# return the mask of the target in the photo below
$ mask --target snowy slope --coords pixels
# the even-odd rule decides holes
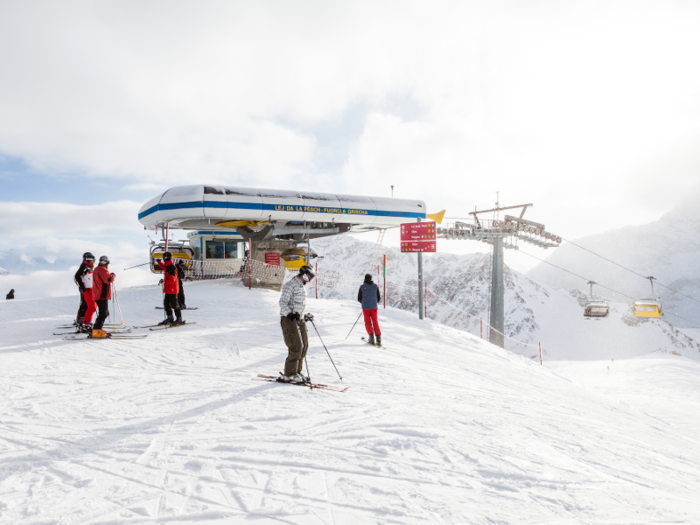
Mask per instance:
[[[582,292],[558,290],[542,285],[506,266],[504,270],[506,317],[505,332],[508,336],[534,346],[511,349],[529,357],[536,352],[536,346],[541,342],[549,359],[603,359],[632,357],[657,352],[676,352],[700,361],[700,344],[667,322],[672,319],[643,319],[634,317],[628,304],[612,302],[610,318],[602,320],[588,320],[583,317],[584,296]],[[424,256],[424,273],[428,288],[427,317],[448,325],[480,335],[479,317],[488,322],[490,299],[490,256],[481,254],[463,255],[437,253]],[[339,238],[316,240],[311,247],[323,258],[318,260],[319,282],[319,297],[354,299],[365,274],[369,270],[377,281],[377,268],[368,264],[376,248],[373,243],[344,236]],[[390,284],[387,294],[387,304],[417,313],[417,258],[415,254],[403,253],[392,247],[381,247],[379,253],[387,255],[387,279]],[[330,272],[355,278],[334,279]]]
[[[186,315],[195,325],[150,334],[146,340],[72,342],[50,335],[56,323],[73,319],[76,297],[0,302],[2,378],[0,385],[0,523],[25,524],[220,523],[367,524],[700,523],[700,454],[697,413],[700,406],[699,363],[663,353],[624,361],[546,362],[544,368],[457,330],[394,308],[380,312],[386,347],[378,350],[359,341],[360,325],[348,340],[344,339],[359,309],[354,302],[309,299],[308,306],[344,380],[341,384],[312,328],[309,362],[314,381],[352,386],[347,393],[323,392],[250,380],[258,373],[276,373],[286,357],[279,327],[276,293],[224,281],[188,284],[188,303],[201,308]],[[129,321],[145,324],[163,315],[153,308],[162,298],[157,286],[120,291],[121,306]]]

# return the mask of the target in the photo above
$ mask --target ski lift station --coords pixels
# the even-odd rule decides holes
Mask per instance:
[[[203,277],[233,276],[237,273],[234,261],[227,265],[206,263],[223,263],[226,259],[238,260],[238,265],[247,260],[250,250],[250,259],[271,266],[284,264],[288,268],[297,268],[306,263],[313,257],[309,240],[350,232],[358,233],[398,226],[402,223],[426,219],[426,206],[423,201],[417,200],[297,191],[202,185],[189,185],[171,188],[147,202],[140,210],[138,218],[146,230],[162,230],[163,241],[151,245],[151,260],[163,255],[167,244],[174,257],[187,260],[191,271],[196,271]],[[170,229],[188,230],[186,239],[175,242],[166,240]],[[155,273],[161,272],[157,265],[151,264],[151,270]],[[257,285],[277,287],[278,283],[263,283]]]

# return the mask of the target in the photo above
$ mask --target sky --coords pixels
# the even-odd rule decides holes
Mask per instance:
[[[700,168],[700,4],[689,1],[382,2],[378,0],[345,2],[298,1],[208,2],[3,2],[0,6],[0,250],[20,249],[32,254],[77,257],[92,246],[103,247],[125,264],[146,261],[148,237],[135,218],[140,205],[172,185],[203,183],[390,196],[424,199],[430,212],[447,209],[447,216],[462,217],[475,208],[492,208],[499,191],[501,205],[534,203],[526,217],[546,225],[549,231],[569,239],[656,220],[698,185]],[[482,249],[480,244],[441,242],[440,251],[460,252]],[[505,262],[518,269],[527,269],[533,260],[510,255]]]

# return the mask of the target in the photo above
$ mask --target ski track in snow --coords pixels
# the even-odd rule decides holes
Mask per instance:
[[[252,381],[258,373],[276,375],[287,357],[279,325],[277,292],[244,289],[239,282],[221,281],[187,284],[188,303],[200,308],[185,314],[198,324],[154,333],[144,340],[66,341],[51,335],[57,325],[73,320],[78,297],[0,303],[2,380],[0,384],[0,524],[225,523],[294,524],[546,524],[700,523],[700,424],[698,420],[700,363],[679,356],[657,355],[612,361],[551,361],[542,366],[459,331],[396,309],[379,310],[385,348],[374,348],[362,342],[362,322],[346,341],[345,337],[360,310],[353,302],[307,299],[307,306],[344,380],[340,382],[313,328],[309,326],[311,378],[318,383],[352,386],[345,394]],[[158,322],[159,287],[120,291],[121,307],[131,326]]]

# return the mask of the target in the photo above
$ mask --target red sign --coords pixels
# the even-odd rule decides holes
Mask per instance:
[[[266,252],[265,255],[265,263],[266,267],[280,267],[280,253],[276,252]]]
[[[401,252],[436,252],[436,222],[432,221],[430,222],[425,222],[405,223],[401,224]]]
[[[427,241],[436,239],[436,222],[433,221],[429,222],[405,223],[401,224],[401,241]]]
[[[436,241],[420,242],[411,241],[407,242],[403,241],[401,243],[401,252],[436,252]]]

